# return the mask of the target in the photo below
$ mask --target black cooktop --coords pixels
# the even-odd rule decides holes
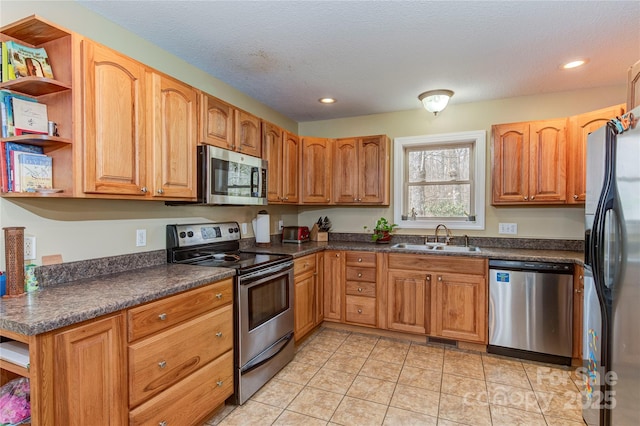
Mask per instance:
[[[238,274],[248,273],[263,267],[272,266],[292,260],[292,256],[288,255],[270,254],[262,254],[238,252],[233,252],[229,253],[224,253],[225,257],[221,259],[209,258],[187,262],[192,265],[202,266],[234,268],[238,270]]]

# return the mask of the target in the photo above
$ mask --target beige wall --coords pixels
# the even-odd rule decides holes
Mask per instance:
[[[623,102],[625,98],[624,86],[586,91],[508,99],[472,104],[452,104],[436,119],[416,104],[416,109],[394,113],[308,123],[296,123],[210,76],[72,2],[45,1],[41,2],[0,0],[0,25],[4,25],[34,13],[113,48],[283,127],[303,135],[330,137],[375,134],[387,134],[391,137],[419,135],[485,129],[489,138],[490,125],[494,123],[551,118],[576,114]],[[42,255],[61,254],[65,262],[165,248],[165,225],[171,223],[236,220],[241,223],[249,223],[260,207],[210,207],[166,206],[161,202],[55,199],[0,199],[0,226],[26,226],[25,233],[36,237],[37,259],[34,263],[40,264]],[[518,237],[582,238],[583,208],[487,208],[487,230],[470,235],[497,235],[497,222],[518,222]],[[267,206],[266,210],[270,213],[272,233],[276,233],[277,220],[283,219],[285,225],[311,225],[321,216],[330,216],[335,232],[362,232],[363,225],[373,225],[378,216],[392,217],[392,208],[327,208]],[[135,229],[147,229],[147,247],[135,247]],[[0,249],[4,254],[4,241],[0,238]],[[0,269],[4,269],[4,255],[0,260]],[[254,236],[250,226],[248,236]]]
[[[386,134],[391,138],[456,132],[482,130],[487,131],[486,188],[487,205],[485,231],[459,231],[471,235],[498,236],[498,222],[518,223],[518,237],[532,237],[570,239],[583,239],[584,225],[584,207],[490,207],[491,133],[491,124],[548,119],[570,116],[626,102],[626,89],[624,85],[588,90],[530,96],[456,105],[454,94],[453,102],[437,117],[421,108],[416,97],[416,110],[323,121],[299,123],[299,134],[322,137],[343,137],[363,135]],[[393,218],[393,205],[388,208],[313,208],[301,207],[298,219],[300,225],[311,225],[321,216],[327,216],[332,220],[333,230],[343,232],[362,232],[364,225],[372,227],[379,216]],[[397,233],[422,234],[433,234],[433,229],[415,230],[401,230]]]

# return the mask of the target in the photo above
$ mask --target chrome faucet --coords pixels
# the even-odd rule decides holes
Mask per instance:
[[[435,241],[439,243],[438,237],[439,231],[441,227],[443,227],[445,231],[445,244],[449,244],[452,237],[451,231],[443,224],[438,224],[435,230]]]

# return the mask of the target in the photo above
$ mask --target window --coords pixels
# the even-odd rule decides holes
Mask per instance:
[[[405,228],[433,228],[442,223],[452,229],[484,229],[486,131],[472,131],[457,133],[396,138],[394,143],[394,222]]]

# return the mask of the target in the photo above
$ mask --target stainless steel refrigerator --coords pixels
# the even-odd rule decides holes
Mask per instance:
[[[587,190],[585,210],[585,239],[583,367],[586,378],[586,389],[583,393],[583,418],[588,425],[621,426],[640,424],[640,122],[640,107],[588,135],[587,147]]]

